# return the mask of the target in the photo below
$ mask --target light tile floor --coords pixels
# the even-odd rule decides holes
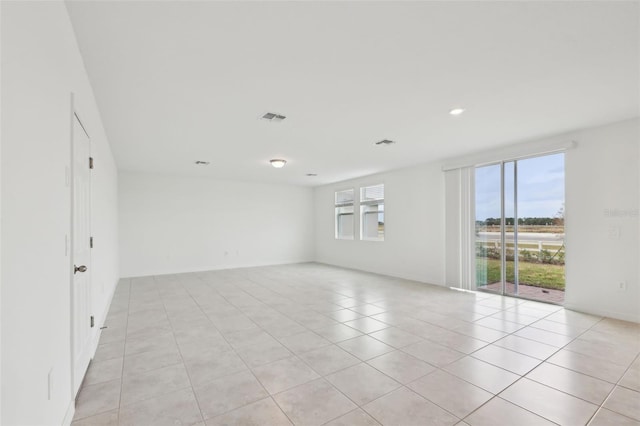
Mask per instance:
[[[640,425],[640,325],[582,314],[556,306],[483,293],[464,292],[383,276],[312,263],[126,279],[119,282],[98,348],[77,401],[74,425],[350,425],[553,425]]]

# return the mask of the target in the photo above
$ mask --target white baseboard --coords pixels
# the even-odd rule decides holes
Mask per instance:
[[[371,273],[388,277],[394,278],[426,284],[447,287],[443,282],[443,280],[432,277],[419,276],[414,274],[408,274],[396,271],[390,271],[373,268],[368,269],[363,267],[355,267],[350,265],[342,264],[338,262],[334,262],[322,259],[324,260],[317,260],[312,263],[338,267],[344,269],[361,272]]]
[[[287,260],[289,261],[271,262],[253,262],[241,263],[226,265],[216,265],[208,267],[197,267],[189,270],[179,269],[172,269],[153,271],[146,271],[142,272],[138,275],[121,276],[120,279],[140,278],[154,276],[170,275],[186,273],[195,273],[213,271],[218,271],[236,269],[271,266],[279,266],[300,264],[307,263],[314,263],[314,260]]]
[[[629,322],[640,323],[640,313],[632,314],[623,313],[605,310],[603,309],[585,309],[582,307],[577,305],[565,303],[564,305],[565,309],[583,313],[588,314],[605,317],[616,319]]]
[[[91,358],[93,359],[98,346],[101,335],[101,328],[105,321],[109,311],[119,280],[118,278],[112,288],[111,294],[109,296],[108,301],[105,305],[104,309],[100,317],[95,318],[95,325],[97,329],[93,337],[92,345]]]
[[[62,423],[62,426],[70,426],[72,421],[75,414],[75,400],[71,400]]]

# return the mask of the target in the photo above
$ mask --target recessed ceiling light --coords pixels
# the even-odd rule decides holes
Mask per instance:
[[[315,173],[307,173],[306,176],[310,177],[314,177],[319,176]]]
[[[391,140],[386,139],[382,140],[374,143],[379,146],[384,145],[388,145],[395,144],[396,142]]]
[[[195,160],[195,164],[198,165],[208,165],[211,163],[208,161],[197,160],[196,162]]]
[[[280,168],[284,167],[287,162],[286,160],[282,159],[273,159],[269,161],[274,168]]]
[[[455,108],[451,110],[450,109],[449,114],[454,116],[458,116],[465,112],[465,109],[463,108]]]

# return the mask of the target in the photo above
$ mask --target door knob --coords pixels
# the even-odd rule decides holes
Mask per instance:
[[[83,273],[87,271],[87,267],[85,265],[77,266],[74,265],[74,274],[76,274],[78,272],[83,272]]]

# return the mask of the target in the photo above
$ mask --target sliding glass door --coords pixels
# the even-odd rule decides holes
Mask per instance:
[[[555,303],[563,303],[565,282],[564,277],[564,153],[508,161],[476,168],[475,179],[476,243],[476,289]]]
[[[502,260],[502,244],[501,240],[502,230],[502,203],[501,199],[502,189],[502,164],[494,164],[476,168],[475,179],[476,221],[475,231],[476,265],[476,285],[478,289],[502,294],[503,290],[502,285],[503,281],[501,264]]]

